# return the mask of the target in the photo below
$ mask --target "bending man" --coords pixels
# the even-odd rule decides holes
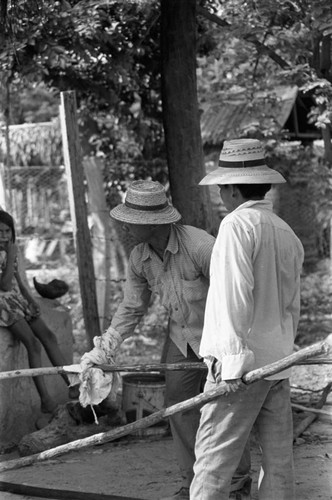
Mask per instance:
[[[122,223],[122,228],[135,238],[137,244],[131,252],[123,300],[117,310],[107,331],[100,337],[95,338],[95,349],[83,356],[82,361],[84,369],[92,364],[101,352],[111,359],[123,340],[133,335],[136,327],[148,309],[152,294],[158,294],[162,305],[166,308],[169,314],[169,338],[167,344],[166,363],[195,362],[201,360],[198,354],[209,282],[210,258],[215,239],[203,230],[178,223],[181,217],[177,210],[168,203],[164,187],[159,182],[145,181],[133,181],[128,190],[124,203],[112,209],[111,216]],[[189,500],[189,487],[193,476],[194,450],[195,437],[199,422],[199,410],[194,409],[169,417],[176,454],[182,475],[182,489],[166,500]],[[166,376],[166,404],[169,406],[200,394],[205,373],[201,370],[187,370],[182,371],[167,371]],[[247,452],[233,482],[234,490],[250,467],[248,453]]]

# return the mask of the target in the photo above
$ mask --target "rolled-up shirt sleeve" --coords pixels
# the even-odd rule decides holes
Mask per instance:
[[[210,274],[210,268],[211,256],[215,240],[211,235],[205,234],[204,236],[193,253],[191,257],[195,265],[199,272],[209,280]]]
[[[149,307],[151,296],[151,291],[149,288],[146,278],[140,274],[134,263],[136,249],[134,249],[131,254],[129,261],[126,283],[124,289],[124,297],[111,321],[111,325],[124,339],[130,336],[134,333],[135,328],[139,323]]]

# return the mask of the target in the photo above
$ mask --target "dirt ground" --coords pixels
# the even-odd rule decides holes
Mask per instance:
[[[124,439],[116,443],[110,443],[82,451],[76,452],[17,470],[4,472],[0,476],[0,481],[13,482],[36,486],[77,491],[90,492],[93,500],[93,493],[99,493],[151,500],[156,500],[175,491],[180,484],[171,437],[138,439]],[[298,500],[327,500],[332,498],[332,470],[331,466],[332,450],[332,431],[325,426],[326,434],[322,435],[322,425],[313,424],[304,441],[294,446],[297,494]],[[257,500],[257,477],[259,469],[259,452],[257,446],[253,446],[252,457],[252,471],[254,483],[253,492],[253,500]],[[1,500],[35,499],[35,497],[4,492],[0,492]],[[54,498],[50,494],[46,498]]]
[[[126,440],[116,444],[108,444],[84,451],[74,452],[64,456],[15,471],[10,471],[1,474],[1,481],[15,482],[44,487],[123,496],[149,500],[157,500],[164,495],[170,494],[176,490],[180,484],[171,438],[164,437],[157,440],[150,438],[138,441],[130,441]],[[320,436],[313,442],[295,445],[294,449],[297,479],[296,483],[298,500],[327,500],[332,498],[332,479],[331,461],[332,451],[331,432],[329,436]],[[252,455],[252,470],[254,482],[253,500],[257,500],[257,476],[259,468],[259,457],[258,450],[255,446]],[[36,498],[26,495],[18,495],[6,492],[0,492],[1,500],[24,500]],[[89,498],[94,499],[93,493]],[[53,498],[49,494],[47,498]]]
[[[132,436],[123,437],[117,441],[95,446],[66,454],[22,468],[0,473],[0,481],[50,488],[91,493],[88,498],[94,500],[94,493],[102,493],[106,495],[116,495],[110,498],[130,497],[137,499],[156,500],[177,490],[180,485],[180,478],[174,452],[172,439],[165,431],[163,435],[147,436],[139,438]],[[297,500],[332,500],[332,395],[330,394],[323,410],[328,413],[321,414],[294,443],[294,453],[296,472]],[[320,367],[315,365],[298,367],[291,383],[296,395],[296,401],[301,403],[301,397],[297,395],[302,391],[302,403],[313,407],[313,402],[308,400],[308,392],[303,392],[303,387],[309,389],[314,380],[315,389],[309,399],[317,398],[317,391],[325,387],[328,381],[332,380],[332,366]],[[254,436],[252,442],[252,458],[253,500],[257,500],[257,481],[260,464],[260,453]],[[32,500],[36,498],[30,494],[16,494],[0,490],[0,500]],[[294,429],[309,414],[294,408]],[[1,456],[0,461],[18,458],[17,452]],[[45,500],[54,497],[49,494],[45,497],[37,497]],[[297,385],[300,379],[302,388]],[[70,496],[64,497],[72,500]]]
[[[72,453],[17,470],[7,471],[0,475],[0,481],[13,482],[51,488],[89,492],[93,494],[88,498],[94,499],[93,493],[101,493],[150,500],[156,500],[175,491],[181,485],[176,463],[171,437],[149,438],[137,440],[124,439],[116,443],[111,443]],[[294,446],[297,495],[298,500],[332,500],[332,469],[331,465],[332,451],[332,433],[327,424],[323,427],[327,434],[322,434],[322,425],[313,424],[304,441]],[[256,445],[252,452],[253,500],[257,500],[257,477],[259,469],[259,453]],[[4,492],[0,492],[1,500],[35,499],[35,497]],[[46,498],[54,498],[50,494]]]

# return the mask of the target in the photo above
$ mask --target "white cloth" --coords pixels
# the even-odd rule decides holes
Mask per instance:
[[[276,361],[292,353],[300,312],[300,275],[304,254],[302,244],[290,227],[272,211],[272,204],[269,200],[251,201],[242,204],[222,220],[212,255],[210,269],[210,286],[208,294],[200,352],[209,364],[214,357],[221,362],[221,376],[223,380],[239,378],[246,372]],[[287,378],[290,372],[287,370],[268,378],[273,379]]]
[[[86,353],[82,356],[80,364],[81,372],[80,374],[69,375],[70,383],[72,385],[80,384],[80,393],[79,398],[80,404],[84,407],[91,405],[97,405],[102,401],[107,398],[115,401],[117,392],[121,383],[121,379],[118,372],[104,372],[100,369],[92,366],[103,364],[115,364],[115,355],[117,350],[123,339],[117,331],[110,327],[101,337],[94,337],[93,341],[95,346],[91,351]]]

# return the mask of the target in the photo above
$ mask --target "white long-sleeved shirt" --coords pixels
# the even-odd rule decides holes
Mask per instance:
[[[212,254],[210,268],[210,286],[207,299],[200,353],[208,362],[213,357],[222,362],[222,380],[239,378],[246,372],[276,361],[292,353],[300,312],[300,276],[304,255],[302,244],[290,227],[272,211],[272,202],[266,200],[245,202],[223,219]],[[290,373],[289,369],[268,378],[273,379],[287,378]]]

